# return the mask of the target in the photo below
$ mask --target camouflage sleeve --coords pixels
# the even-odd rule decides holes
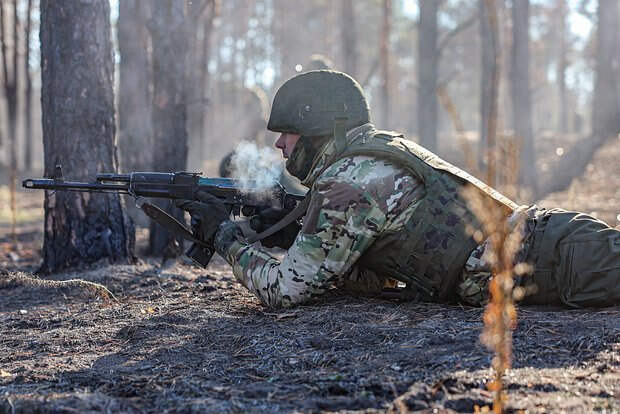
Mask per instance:
[[[310,205],[301,231],[281,263],[262,249],[257,247],[236,243],[230,250],[227,258],[237,279],[247,288],[254,293],[267,305],[273,307],[286,307],[305,302],[321,294],[332,285],[340,283],[359,257],[373,242],[386,223],[386,214],[370,192],[363,185],[337,175],[320,178],[314,185]]]

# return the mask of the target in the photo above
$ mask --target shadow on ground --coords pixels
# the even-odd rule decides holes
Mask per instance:
[[[472,412],[475,405],[490,404],[492,398],[485,385],[490,376],[490,355],[479,343],[482,309],[455,306],[390,302],[376,299],[341,296],[335,291],[319,303],[290,310],[269,311],[237,285],[221,263],[207,272],[179,265],[163,271],[145,262],[137,266],[110,266],[82,271],[81,277],[104,283],[120,296],[121,303],[108,303],[83,292],[29,288],[9,283],[0,286],[0,314],[0,341],[7,352],[0,357],[0,412],[62,412],[66,409],[138,412],[303,412],[362,410],[370,412],[438,407],[459,412]],[[515,401],[514,408],[557,407],[556,397],[578,392],[599,404],[614,404],[619,370],[620,309],[568,311],[539,308],[521,308],[515,336],[514,368],[507,378],[509,393],[539,398]],[[574,381],[575,389],[565,389]],[[70,273],[60,278],[76,277]]]

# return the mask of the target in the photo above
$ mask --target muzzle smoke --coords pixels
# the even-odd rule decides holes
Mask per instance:
[[[240,180],[242,187],[260,190],[270,190],[278,180],[283,170],[284,166],[282,159],[278,152],[274,149],[267,147],[259,148],[255,143],[246,141],[241,141],[235,150],[235,154],[231,160],[232,166],[232,176]]]

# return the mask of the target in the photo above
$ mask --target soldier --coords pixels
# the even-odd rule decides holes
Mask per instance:
[[[201,221],[204,234],[215,234],[215,249],[231,264],[235,277],[267,306],[286,307],[309,301],[333,286],[378,293],[390,278],[400,281],[407,298],[425,301],[459,301],[480,306],[486,299],[486,287],[491,274],[484,255],[486,243],[479,245],[470,234],[482,225],[469,206],[462,190],[470,187],[510,220],[525,217],[521,247],[514,260],[532,264],[533,271],[516,281],[521,286],[537,286],[537,292],[525,298],[523,302],[533,304],[563,304],[570,307],[605,306],[620,303],[620,232],[587,215],[557,209],[547,210],[534,207],[521,207],[473,177],[397,133],[377,130],[370,122],[368,105],[359,84],[345,73],[321,70],[299,74],[285,82],[275,95],[268,125],[269,130],[282,133],[275,146],[283,151],[287,170],[310,189],[301,229],[293,222],[279,232],[291,235],[286,255],[280,262],[261,247],[247,243],[237,224],[228,219],[228,210],[213,197],[205,196],[205,203],[180,204]]]

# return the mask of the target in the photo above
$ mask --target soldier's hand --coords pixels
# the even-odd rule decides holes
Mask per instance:
[[[250,222],[250,226],[255,232],[259,233],[268,229],[288,214],[289,211],[270,207],[259,210],[257,214],[251,217]],[[297,222],[293,222],[278,232],[261,240],[260,241],[262,245],[269,248],[276,247],[287,249],[292,245],[301,227]]]
[[[220,224],[214,237],[214,245],[215,249],[220,255],[220,256],[226,260],[229,260],[228,255],[229,250],[235,241],[239,240],[243,235],[238,225],[234,222],[229,220],[225,220]]]
[[[196,196],[199,200],[176,200],[174,205],[190,213],[191,219],[191,226],[194,233],[197,237],[205,241],[210,240],[217,230],[219,225],[230,217],[231,206],[224,203],[216,197],[204,191],[198,191]]]

